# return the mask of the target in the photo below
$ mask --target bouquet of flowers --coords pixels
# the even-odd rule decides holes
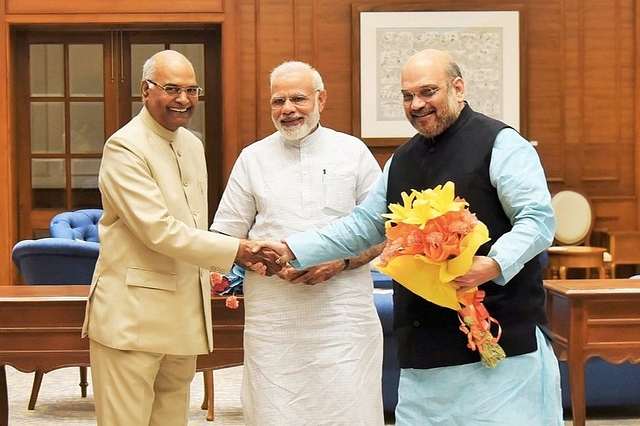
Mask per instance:
[[[412,190],[411,194],[402,193],[403,204],[389,204],[390,213],[382,215],[390,220],[385,223],[387,243],[380,257],[378,269],[389,276],[414,293],[435,304],[458,311],[461,329],[467,336],[469,349],[478,350],[484,365],[493,368],[506,355],[498,343],[501,334],[499,326],[497,336],[493,336],[490,330],[491,323],[497,324],[496,320],[491,318],[483,304],[484,292],[475,288],[459,296],[456,286],[451,283],[456,277],[466,274],[471,267],[476,250],[489,239],[487,227],[470,212],[466,201],[455,196],[454,182],[448,182],[435,188],[422,191]]]
[[[225,306],[231,309],[237,309],[239,306],[239,301],[235,294],[241,294],[243,291],[243,283],[245,270],[238,265],[234,264],[229,274],[225,275],[210,271],[211,289],[211,294],[222,295],[227,295]]]

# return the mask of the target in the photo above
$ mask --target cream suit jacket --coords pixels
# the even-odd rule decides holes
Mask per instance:
[[[232,266],[239,244],[238,239],[207,231],[207,172],[202,142],[189,131],[181,128],[174,132],[163,129],[143,107],[141,113],[110,137],[105,144],[99,177],[104,213],[99,223],[100,253],[91,285],[82,335],[112,348],[179,355],[190,355],[204,353],[213,349],[210,296],[209,269],[226,274]]]

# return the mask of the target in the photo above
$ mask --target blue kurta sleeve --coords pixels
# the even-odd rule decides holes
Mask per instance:
[[[520,271],[525,263],[550,246],[555,235],[555,218],[543,168],[537,153],[530,143],[514,130],[507,128],[498,133],[494,146],[490,166],[490,178],[494,187],[496,187],[502,205],[513,226],[512,230],[501,236],[493,245],[488,256],[497,261],[501,268],[502,274],[493,281],[503,286]]]

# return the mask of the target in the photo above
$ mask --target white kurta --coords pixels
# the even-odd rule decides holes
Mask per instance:
[[[313,286],[291,284],[277,277],[263,277],[248,271],[244,283],[245,300],[244,368],[242,400],[246,425],[324,425],[375,426],[384,424],[381,391],[382,351],[382,331],[373,301],[371,275],[365,266],[338,275],[325,283]],[[365,144],[353,137],[320,126],[316,132],[299,142],[285,141],[277,132],[243,150],[234,167],[211,228],[216,231],[238,237],[277,240],[312,227],[318,227],[348,214],[365,196],[380,174],[380,168]]]

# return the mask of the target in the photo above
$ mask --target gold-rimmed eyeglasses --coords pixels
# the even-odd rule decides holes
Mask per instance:
[[[287,100],[291,102],[297,106],[305,106],[313,94],[321,90],[317,89],[315,91],[308,94],[296,94],[289,97],[275,96],[269,99],[270,106],[274,109],[282,108],[285,104]]]
[[[181,87],[179,86],[170,84],[165,86],[163,86],[149,79],[146,79],[147,82],[161,89],[166,93],[171,96],[179,96],[182,91],[184,91],[188,97],[197,97],[201,95],[203,91],[202,87],[196,86]]]

